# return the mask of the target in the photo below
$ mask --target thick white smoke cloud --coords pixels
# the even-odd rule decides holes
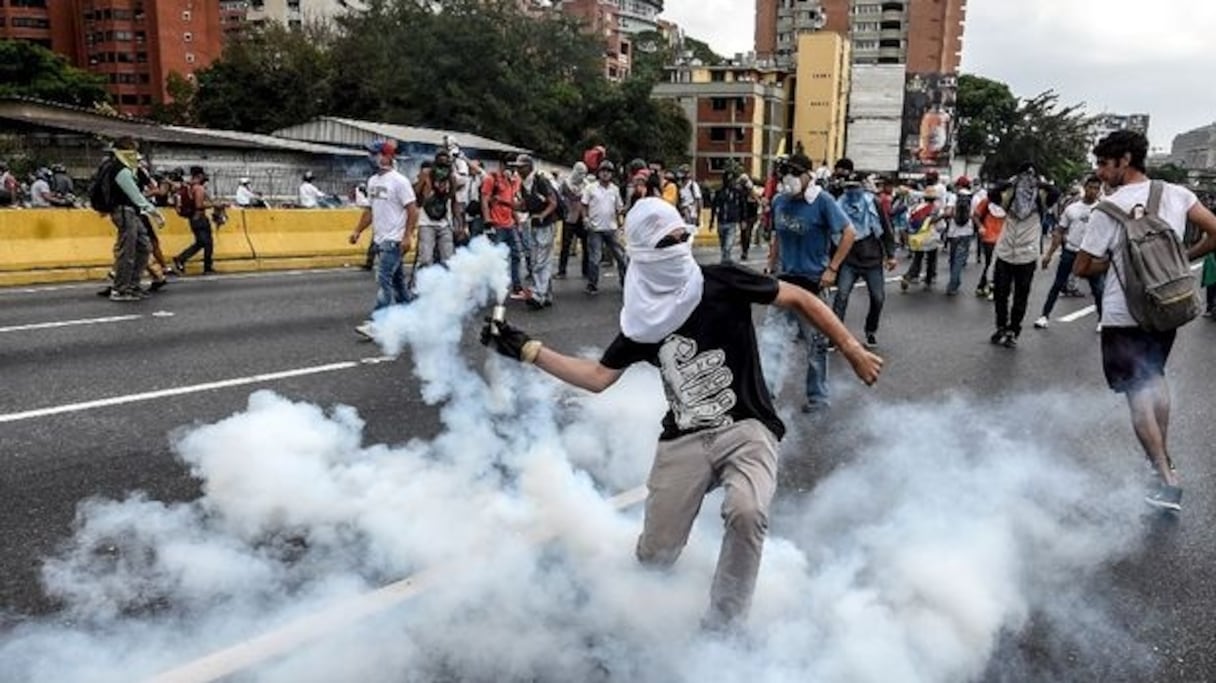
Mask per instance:
[[[963,403],[869,406],[855,451],[807,497],[773,522],[748,632],[740,639],[707,638],[698,632],[720,539],[716,497],[708,499],[689,547],[673,571],[661,574],[637,567],[633,555],[640,511],[615,511],[607,497],[644,481],[665,405],[656,372],[638,367],[600,397],[564,389],[535,370],[492,356],[473,364],[459,350],[479,311],[507,286],[503,252],[480,240],[450,263],[418,274],[419,300],[378,320],[382,343],[391,354],[408,348],[428,402],[441,405],[442,434],[396,447],[366,443],[355,407],[323,408],[262,391],[252,394],[244,411],[181,436],[174,448],[204,483],[202,498],[189,504],[164,504],[142,497],[82,504],[75,538],[44,570],[45,590],[65,603],[63,614],[25,624],[0,637],[0,681],[136,681],[416,572],[440,567],[420,595],[398,607],[244,673],[241,681],[624,681],[639,682],[968,681],[985,674],[1002,638],[1023,628],[1032,615],[1104,625],[1100,601],[1084,593],[1085,578],[1132,549],[1140,533],[1135,487],[1104,473],[1089,473],[1000,417],[1022,406],[977,407]],[[812,441],[805,439],[782,458],[818,457]],[[375,372],[402,372],[402,364],[382,364]],[[1083,615],[1056,607],[1089,603]],[[1038,396],[1036,409],[1065,397]]]

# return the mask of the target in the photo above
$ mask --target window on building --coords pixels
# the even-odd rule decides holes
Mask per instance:
[[[113,19],[116,21],[130,21],[133,17],[133,12],[128,9],[114,9],[112,15]]]
[[[726,73],[723,71],[719,70],[711,71],[711,82],[725,82],[726,78],[725,79]]]
[[[48,19],[43,18],[21,17],[13,17],[10,25],[15,28],[49,29],[50,25]]]
[[[13,7],[24,7],[43,8],[47,7],[47,0],[10,0],[9,5]]]
[[[138,96],[134,94],[121,94],[120,97],[120,103],[124,105],[136,105],[139,103]]]
[[[717,127],[712,127],[709,131],[710,140],[714,142],[725,142],[727,139],[727,128]]]

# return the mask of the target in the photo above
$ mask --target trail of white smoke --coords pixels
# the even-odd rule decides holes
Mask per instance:
[[[820,484],[795,516],[777,522],[789,540],[769,539],[752,616],[750,641],[706,639],[698,634],[721,531],[707,508],[679,565],[669,574],[641,570],[632,558],[638,515],[611,510],[604,491],[644,478],[664,404],[655,372],[647,368],[631,371],[616,388],[597,398],[572,394],[531,369],[490,356],[481,374],[461,354],[462,333],[476,311],[506,287],[503,252],[479,241],[444,268],[419,273],[420,299],[377,320],[382,340],[391,353],[408,348],[428,401],[442,404],[443,434],[399,447],[363,446],[362,422],[351,407],[321,408],[258,391],[243,412],[185,435],[175,448],[205,484],[201,500],[168,506],[139,496],[120,502],[93,501],[81,507],[77,536],[45,570],[46,590],[66,603],[62,619],[19,626],[0,640],[0,680],[113,681],[138,679],[424,567],[444,567],[443,582],[399,610],[250,672],[257,681],[735,681],[905,681],[930,683],[974,680],[987,667],[1002,634],[1019,630],[1030,615],[1068,597],[1084,602],[1082,578],[1135,545],[1134,495],[1084,471],[983,409],[963,404],[889,406],[872,412],[853,460]],[[914,424],[916,438],[890,439]],[[552,540],[536,543],[537,529],[548,530]]]

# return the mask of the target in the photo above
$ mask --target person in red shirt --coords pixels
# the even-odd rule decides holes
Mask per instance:
[[[517,295],[523,292],[521,272],[522,243],[519,228],[516,222],[516,213],[521,187],[521,182],[517,174],[504,163],[503,167],[489,173],[483,182],[481,190],[482,214],[493,231],[493,238],[496,243],[506,244],[510,251],[510,271],[512,294]]]

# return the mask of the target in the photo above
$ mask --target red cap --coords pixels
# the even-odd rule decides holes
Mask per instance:
[[[970,179],[966,176],[959,176],[955,181],[955,186],[958,187],[970,188],[972,184]]]

